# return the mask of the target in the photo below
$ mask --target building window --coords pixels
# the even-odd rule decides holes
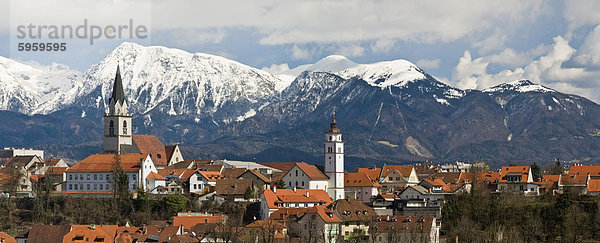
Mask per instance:
[[[106,181],[109,181],[110,180],[110,176],[108,173],[106,176]]]
[[[86,184],[87,190],[90,190],[90,184]]]
[[[303,187],[305,183],[303,182],[305,181],[302,181],[302,185]]]
[[[98,189],[98,185],[96,184],[94,184],[94,190],[97,191]]]
[[[71,184],[69,184],[69,190],[73,190],[73,185]]]
[[[127,123],[125,120],[123,123],[123,134],[125,134],[126,136],[127,132]]]
[[[103,174],[100,174],[99,177],[100,180],[103,180]]]
[[[114,135],[114,122],[111,120],[109,124],[109,135]]]
[[[104,190],[104,185],[102,184],[100,184],[99,187],[101,191]]]
[[[71,174],[69,174],[69,180],[73,180],[73,178]]]
[[[195,190],[197,189],[197,185],[195,183],[194,186],[193,186]]]
[[[298,170],[296,170],[295,172],[296,178],[298,175]]]
[[[97,180],[97,174],[94,174],[94,180]]]
[[[87,180],[90,180],[90,174],[87,174]]]

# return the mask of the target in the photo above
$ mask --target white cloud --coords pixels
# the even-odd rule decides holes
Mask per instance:
[[[523,52],[517,52],[511,48],[505,48],[502,52],[483,57],[485,61],[490,63],[497,64],[503,67],[512,68],[521,67],[529,63],[533,59],[542,55],[550,51],[551,46],[540,44],[535,48],[531,50]]]
[[[574,30],[579,27],[586,25],[595,25],[600,24],[600,1],[594,0],[564,0],[564,8],[563,17],[567,20],[569,27],[569,32]],[[572,33],[567,33],[569,35]]]
[[[306,48],[302,48],[297,45],[293,45],[292,50],[292,59],[299,60],[308,60],[313,59],[313,58],[315,55],[315,50],[313,49]]]
[[[507,39],[507,38],[506,34],[502,33],[500,29],[496,28],[493,34],[481,41],[475,42],[473,45],[474,47],[479,48],[479,54],[485,54],[498,50],[502,48]]]
[[[584,67],[591,68],[600,68],[600,24],[594,28],[594,30],[589,33],[584,42],[578,50],[576,55],[573,59],[576,63]]]
[[[272,64],[271,66],[267,67],[263,67],[262,70],[270,73],[274,75],[282,74],[290,70],[289,65],[286,63],[282,63],[284,64]]]
[[[564,67],[564,64],[570,60],[577,51],[570,46],[567,40],[561,36],[554,37],[554,43],[548,52],[539,58],[533,59],[528,63],[522,67],[518,67],[514,69],[507,69],[494,74],[487,73],[487,67],[493,58],[485,57],[481,57],[473,59],[469,51],[465,51],[464,55],[460,60],[453,73],[453,81],[459,88],[482,89],[502,83],[522,79],[528,79],[536,83],[542,84],[562,92],[577,94],[591,99],[597,102],[600,101],[600,71],[587,71],[581,67]],[[541,51],[535,49],[546,49],[538,47],[527,53],[535,53]]]
[[[376,40],[370,47],[372,52],[375,53],[385,53],[391,51],[394,46],[396,42],[395,40],[387,38],[383,38]]]
[[[434,59],[430,60],[426,59],[422,59],[420,60],[415,64],[421,68],[430,69],[437,69],[439,66],[441,62],[441,60],[439,59]]]
[[[365,48],[357,44],[341,44],[334,53],[348,57],[362,56],[364,53]]]

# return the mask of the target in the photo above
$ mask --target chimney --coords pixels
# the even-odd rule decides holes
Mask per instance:
[[[273,192],[276,193],[277,187],[275,185],[273,188]]]
[[[298,191],[297,190],[296,186],[294,186],[293,189],[294,192]]]
[[[309,191],[306,191],[306,196],[308,199],[309,195]]]
[[[90,228],[91,230],[95,230],[95,225],[91,225]]]

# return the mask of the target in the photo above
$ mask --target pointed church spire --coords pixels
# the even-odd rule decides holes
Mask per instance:
[[[125,98],[124,94],[122,81],[120,71],[119,64],[118,64],[112,92],[111,99],[110,97],[111,100],[120,101],[122,102],[125,101]]]

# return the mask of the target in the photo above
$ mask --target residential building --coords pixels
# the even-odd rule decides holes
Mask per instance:
[[[419,183],[419,179],[413,165],[385,165],[382,169],[380,177],[380,183],[382,186],[382,191],[387,192],[393,192],[400,191],[406,187],[411,185],[415,185]]]
[[[253,181],[246,179],[236,179],[221,179],[217,180],[215,190],[217,194],[225,196],[233,201],[248,201],[246,200],[254,201],[258,194],[253,190],[251,195],[246,195],[247,190],[253,188]]]
[[[279,189],[274,186],[273,190],[269,189],[265,190],[261,196],[261,211],[262,219],[268,219],[270,214],[278,209],[294,207],[313,207],[316,205],[329,205],[332,201],[327,192],[320,189]]]
[[[500,178],[498,184],[498,191],[505,192],[521,193],[527,195],[539,195],[539,184],[533,181],[533,178],[531,170],[529,166],[503,166],[500,173]]]
[[[395,201],[398,197],[397,195],[392,193],[393,194],[378,194],[373,200],[371,204],[377,215],[393,215],[394,213],[394,207]]]
[[[197,193],[202,194],[209,191],[211,187],[215,187],[217,180],[226,178],[220,173],[215,171],[202,171],[196,170],[189,178],[188,182],[189,186],[189,193]]]
[[[2,164],[7,161],[11,158],[17,156],[36,156],[42,159],[43,161],[44,157],[44,150],[36,150],[31,148],[27,149],[23,148],[12,148],[6,147],[1,150],[0,151],[0,164]]]
[[[138,187],[144,190],[148,190],[153,188],[147,188],[149,181],[145,180],[151,172],[158,173],[152,160],[148,154],[122,154],[118,155],[112,154],[93,154],[64,171],[66,179],[65,186],[65,191],[71,193],[85,193],[108,194],[112,193],[112,180],[115,163],[118,158],[122,169],[128,177],[128,188],[130,192],[136,192]]]
[[[395,209],[394,215],[415,216],[433,216],[437,218],[441,218],[441,211],[444,201],[444,195],[448,193],[443,192],[435,193],[420,185],[413,186],[409,186],[401,192],[395,202],[394,210]]]
[[[327,191],[328,190],[329,182],[330,178],[318,169],[315,165],[311,165],[303,162],[296,163],[281,179],[285,184],[288,189],[294,188],[294,187],[302,189],[319,189]]]
[[[355,199],[349,198],[347,199],[341,199],[337,200],[328,206],[339,218],[343,220],[343,223],[341,227],[341,232],[343,235],[344,240],[361,241],[368,240],[369,232],[369,227],[375,216],[377,215],[372,208]]]
[[[198,224],[220,224],[226,221],[227,218],[225,216],[215,215],[209,215],[194,213],[181,213],[177,215],[179,216],[174,216],[172,221],[174,226],[182,227],[184,233],[186,233],[194,226]]]
[[[317,205],[317,206],[305,208],[288,208],[280,209],[272,213],[269,219],[283,224],[288,226],[290,236],[299,238],[303,242],[343,242],[343,239],[340,239],[340,232],[342,220],[330,209],[321,205]]]
[[[343,199],[345,197],[344,184],[344,143],[342,139],[342,134],[340,130],[337,126],[337,123],[334,116],[331,121],[329,130],[326,132],[326,136],[324,144],[324,169],[325,173],[329,179],[328,188],[325,189],[333,200]]]
[[[244,179],[251,180],[254,187],[254,191],[258,193],[257,195],[259,195],[266,189],[270,189],[271,187],[271,179],[270,179],[264,175],[258,170],[248,170],[236,178],[240,179]]]
[[[375,179],[370,178],[366,173],[357,172],[355,173],[345,173],[345,185],[344,185],[346,196],[353,198],[365,203],[370,203],[372,199],[378,195],[381,184]]]
[[[436,224],[436,218],[432,216],[379,216],[375,221],[371,238],[371,242],[378,243],[408,242],[421,243],[439,243],[439,229]]]
[[[13,237],[3,232],[0,232],[0,243],[17,243],[16,239]]]

